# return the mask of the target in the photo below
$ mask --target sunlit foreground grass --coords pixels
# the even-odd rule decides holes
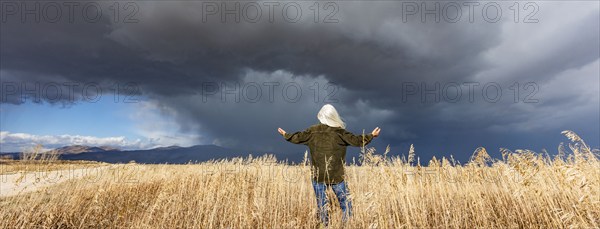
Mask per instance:
[[[600,228],[600,163],[596,151],[592,151],[573,133],[565,132],[574,143],[559,148],[562,154],[553,158],[528,151],[503,151],[504,159],[491,161],[483,148],[478,149],[469,164],[459,165],[445,159],[431,161],[425,166],[409,164],[416,157],[411,153],[410,159],[386,158],[366,149],[363,159],[364,166],[347,166],[348,182],[354,207],[354,215],[346,228],[574,228]],[[128,164],[99,172],[92,168],[88,177],[74,180],[34,193],[0,199],[0,228],[27,227],[78,228],[83,227],[110,228],[314,228],[318,226],[316,215],[316,202],[310,182],[309,167],[304,165],[286,165],[276,162],[272,156],[184,165],[146,165]],[[333,228],[341,227],[341,214],[332,193],[328,193],[333,204],[331,214]]]
[[[5,175],[20,174],[32,172],[44,172],[49,171],[70,169],[85,168],[90,168],[108,165],[108,163],[95,162],[89,161],[63,161],[59,160],[51,162],[46,161],[42,162],[29,161],[13,160],[0,160],[0,175]]]

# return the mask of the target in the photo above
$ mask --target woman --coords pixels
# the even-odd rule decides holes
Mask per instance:
[[[344,170],[346,151],[347,145],[359,147],[369,144],[373,138],[379,136],[380,131],[379,127],[375,128],[370,134],[362,135],[356,135],[345,130],[345,124],[334,107],[328,103],[322,107],[317,116],[321,124],[315,124],[303,131],[290,134],[278,127],[278,132],[288,141],[297,144],[301,144],[308,145],[310,150],[311,162],[312,183],[315,193],[317,201],[319,216],[324,225],[328,225],[329,218],[326,208],[328,201],[325,192],[330,185],[336,195],[340,204],[343,214],[342,219],[345,223],[352,214],[352,205],[351,200],[347,198],[349,194],[348,189],[344,180]]]

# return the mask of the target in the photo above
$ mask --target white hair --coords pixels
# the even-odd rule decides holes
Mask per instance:
[[[341,118],[338,113],[334,106],[333,106],[329,104],[325,104],[318,113],[317,116],[318,120],[323,124],[333,127],[339,127],[345,129],[346,125]]]

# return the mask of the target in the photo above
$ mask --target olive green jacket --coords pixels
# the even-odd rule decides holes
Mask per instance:
[[[370,143],[373,138],[371,133],[363,135],[355,135],[342,128],[329,126],[324,124],[315,124],[303,131],[296,132],[291,134],[286,132],[283,136],[286,140],[293,143],[308,145],[310,152],[312,167],[312,174],[313,180],[321,183],[334,184],[338,183],[344,180],[344,170],[346,151],[347,146],[352,146],[361,147]]]

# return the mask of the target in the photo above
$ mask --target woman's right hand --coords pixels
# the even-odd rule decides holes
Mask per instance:
[[[372,132],[372,134],[374,137],[378,137],[381,129],[378,127],[376,127]]]
[[[286,130],[285,132],[282,128],[278,128],[278,132],[283,136],[285,136],[286,132]]]

